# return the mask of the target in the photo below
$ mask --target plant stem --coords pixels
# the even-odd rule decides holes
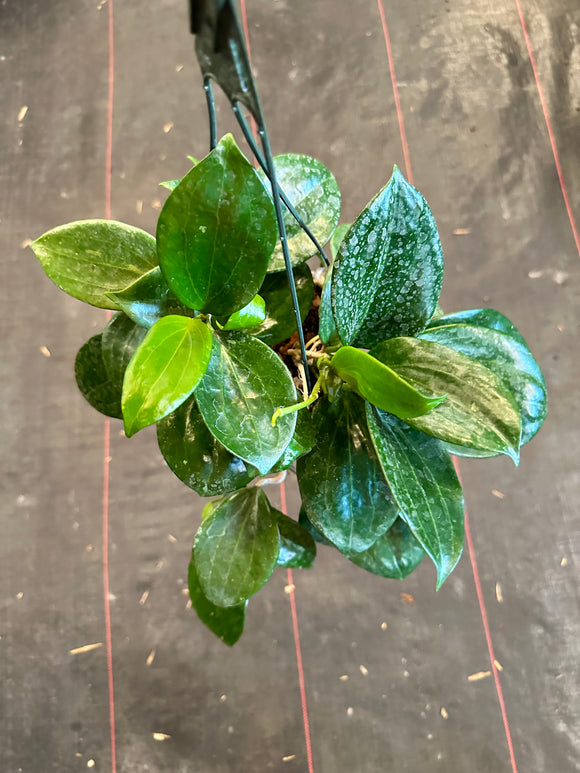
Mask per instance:
[[[206,96],[209,117],[210,139],[210,151],[216,147],[217,141],[217,124],[215,102],[210,76],[205,76],[203,85]]]
[[[321,374],[316,382],[311,394],[301,402],[293,405],[277,409],[272,417],[271,423],[274,427],[278,418],[303,409],[315,402],[322,387],[323,377]]]

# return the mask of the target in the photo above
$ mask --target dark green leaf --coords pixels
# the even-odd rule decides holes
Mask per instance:
[[[237,330],[253,328],[263,323],[266,317],[265,302],[261,295],[256,295],[245,307],[231,315],[224,323],[223,330]]]
[[[441,586],[456,565],[462,553],[464,534],[464,504],[461,486],[450,456],[436,439],[408,426],[395,417],[382,412],[367,403],[367,417],[371,436],[388,485],[401,511],[401,516],[437,567],[437,589]]]
[[[260,295],[264,298],[266,306],[266,319],[258,329],[251,332],[270,346],[274,346],[290,337],[296,330],[296,321],[292,304],[288,280],[285,273],[278,272],[267,275],[260,290]],[[303,264],[294,268],[293,271],[302,322],[304,321],[311,307],[314,295],[314,285],[311,271],[307,264]]]
[[[316,545],[312,536],[303,526],[280,512],[274,511],[277,517],[280,536],[280,551],[277,562],[279,566],[290,568],[311,568],[316,556]]]
[[[265,475],[278,460],[288,445],[294,433],[296,422],[296,412],[281,417],[274,426],[270,423],[276,409],[297,402],[296,390],[289,372],[276,353],[261,341],[245,333],[218,333],[214,331],[211,359],[206,374],[196,392],[197,403],[206,424],[217,440],[233,453],[256,467]]]
[[[439,295],[443,276],[443,256],[435,222],[425,200],[404,178],[396,167],[389,183],[370,203],[359,216],[344,239],[334,265],[331,291],[333,312],[342,343],[368,348],[391,337],[416,334],[424,328],[434,312]]]
[[[488,309],[481,309],[444,316],[431,322],[426,330],[419,336],[424,339],[437,342],[458,351],[492,370],[502,381],[504,385],[513,395],[520,412],[522,424],[521,444],[528,442],[538,431],[544,420],[547,408],[547,394],[544,378],[525,341],[507,318],[498,312]],[[457,452],[478,456],[488,456],[490,452],[462,449]]]
[[[207,598],[217,606],[230,607],[241,604],[263,586],[275,568],[280,550],[280,542],[276,516],[273,512],[265,495],[259,487],[241,489],[225,497],[209,516],[203,520],[195,539],[193,553],[197,572],[201,586]]]
[[[385,480],[370,437],[365,414],[365,403],[358,395],[343,387],[332,404],[323,396],[315,406],[313,413],[317,442],[312,452],[297,461],[297,473],[302,499],[308,518],[320,532],[343,552],[360,552],[367,549],[396,519],[398,511]]]
[[[141,277],[130,286],[116,293],[105,293],[131,320],[139,325],[149,328],[162,317],[172,314],[179,314],[192,317],[196,312],[184,306],[173,294],[170,290],[160,268],[156,267]]]
[[[435,394],[447,393],[446,400],[427,415],[407,420],[407,423],[428,434],[450,443],[496,453],[506,453],[518,464],[521,426],[519,414],[511,394],[500,380],[492,371],[453,349],[434,342],[409,338],[394,338],[377,346],[370,352],[418,389]]]
[[[174,315],[161,318],[148,332],[128,366],[123,383],[123,412],[126,436],[130,437],[142,428],[158,421],[173,411],[189,397],[204,375],[211,355],[212,341],[210,330],[201,320]]]
[[[188,572],[188,579],[189,593],[192,605],[201,621],[228,646],[233,646],[239,639],[243,633],[245,622],[247,602],[226,608],[217,606],[207,599],[200,584],[192,554]]]
[[[335,547],[325,536],[321,534],[309,520],[304,507],[302,506],[299,513],[299,523],[313,538],[318,543],[331,547]]]
[[[394,371],[366,352],[348,345],[339,349],[333,357],[331,363],[332,369],[360,395],[376,406],[403,419],[421,416],[431,411],[444,400],[446,396],[433,397],[423,394],[413,387]]]
[[[395,522],[367,551],[349,556],[350,560],[358,566],[376,575],[388,578],[402,580],[415,570],[425,556],[425,552],[403,519],[398,517]]]
[[[327,269],[322,288],[319,311],[319,335],[323,343],[328,344],[340,344],[331,304],[331,293],[333,265],[332,263]]]
[[[103,330],[103,341],[102,346],[104,363],[111,379],[116,382],[121,390],[126,369],[135,353],[147,334],[147,329],[137,324],[127,317],[122,311],[112,317]]]
[[[316,441],[312,424],[312,418],[310,412],[306,409],[297,412],[297,419],[294,434],[290,442],[280,458],[269,472],[276,473],[288,469],[297,459],[309,453],[314,446]]]
[[[107,220],[86,220],[66,224],[47,232],[30,245],[48,277],[63,290],[77,299],[101,308],[118,309],[117,305],[105,294],[122,290],[158,264],[155,239],[145,231],[119,222]]]
[[[331,238],[330,243],[332,259],[335,260],[338,254],[339,249],[346,235],[351,228],[352,224],[340,224],[335,230]]]
[[[104,415],[116,418],[122,418],[121,400],[122,388],[122,383],[111,379],[105,367],[102,350],[102,333],[94,336],[82,346],[76,357],[75,364],[75,376],[79,390],[92,407]]]
[[[339,219],[341,199],[339,188],[333,175],[324,165],[309,156],[296,154],[284,154],[275,157],[274,162],[278,183],[298,213],[320,243],[324,244],[330,237],[335,229]],[[317,252],[313,243],[291,214],[284,208],[283,213],[292,265],[296,265],[306,260]],[[284,271],[285,265],[281,245],[278,240],[269,267],[269,271]],[[271,193],[271,186],[265,175],[260,172],[267,190]]]
[[[196,404],[195,397],[191,396],[180,407],[157,424],[157,437],[160,450],[168,465],[179,479],[202,496],[215,496],[231,492],[244,486],[259,474],[257,470],[229,452],[208,430]]]
[[[157,239],[160,265],[170,287],[177,297],[188,307],[219,316],[232,314],[242,308],[257,294],[266,273],[277,235],[276,221],[273,203],[255,170],[238,149],[232,136],[227,134],[212,152],[191,170],[169,196],[160,214],[157,229]]]

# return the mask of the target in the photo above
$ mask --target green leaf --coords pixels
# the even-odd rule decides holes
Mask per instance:
[[[105,366],[112,380],[118,383],[121,393],[125,372],[133,356],[147,334],[147,329],[135,323],[122,312],[119,312],[112,317],[103,330],[102,349]]]
[[[334,265],[331,291],[333,312],[342,343],[368,348],[391,337],[414,335],[422,330],[433,315],[440,292],[443,274],[443,257],[435,221],[424,198],[409,184],[396,167],[387,185],[367,206],[359,216],[344,239]]]
[[[296,413],[281,417],[274,426],[270,423],[276,408],[294,404],[297,400],[296,389],[289,372],[276,353],[261,341],[245,333],[220,333],[214,331],[211,359],[205,375],[196,392],[197,403],[206,424],[214,436],[231,452],[256,467],[265,475],[278,460],[292,439],[296,424]]]
[[[212,340],[209,328],[201,320],[172,315],[161,318],[148,332],[128,366],[123,383],[123,398],[122,402],[126,436],[130,437],[144,427],[159,421],[180,406],[194,390],[204,375],[210,359]]]
[[[458,351],[492,370],[512,394],[519,409],[522,425],[521,445],[527,443],[537,432],[545,419],[547,408],[547,393],[544,378],[525,341],[508,319],[498,312],[490,309],[478,309],[445,316],[431,322],[420,338],[442,344]],[[476,456],[491,455],[483,451],[460,449],[459,453],[466,452]]]
[[[93,306],[110,309],[118,309],[116,303],[106,296],[106,292],[115,292],[125,288],[158,264],[155,238],[141,229],[111,220],[83,220],[60,226],[44,234],[32,243],[31,247],[49,278],[70,295]]]
[[[203,592],[212,603],[222,607],[232,607],[242,603],[261,588],[271,575],[276,565],[280,549],[280,540],[276,517],[260,487],[241,489],[225,497],[209,516],[202,523],[195,538],[193,552],[197,572]]]
[[[336,180],[330,171],[318,161],[306,155],[294,154],[285,154],[274,157],[274,164],[279,185],[320,244],[327,242],[336,228],[340,214],[341,196]],[[316,253],[316,249],[307,234],[303,231],[289,211],[284,208],[283,214],[292,266],[298,265]],[[286,269],[280,241],[277,241],[268,271],[282,271]],[[265,174],[260,172],[267,190],[271,193],[271,186]]]
[[[296,330],[296,321],[292,304],[288,279],[286,274],[278,272],[267,275],[260,290],[260,295],[264,298],[266,307],[266,319],[253,334],[272,347],[290,337]],[[301,320],[305,320],[311,307],[314,295],[314,284],[311,271],[307,264],[303,264],[292,269],[298,297]]]
[[[210,153],[191,170],[169,196],[160,214],[157,229],[157,243],[161,268],[172,291],[189,308],[219,316],[231,314],[246,306],[257,293],[264,279],[277,236],[277,228],[273,203],[255,170],[238,149],[232,136],[227,134]]]
[[[383,534],[367,551],[350,555],[349,559],[358,566],[376,575],[387,578],[403,580],[416,569],[425,556],[425,552],[403,519],[399,517],[385,534]]]
[[[260,295],[256,295],[244,308],[231,315],[223,325],[223,330],[238,330],[256,327],[265,321],[266,316],[265,301]]]
[[[423,394],[414,388],[394,371],[366,352],[349,346],[339,348],[331,361],[331,368],[360,395],[374,405],[403,419],[425,415],[443,402],[446,396],[433,397]]]
[[[179,314],[192,317],[197,313],[182,304],[173,294],[170,290],[160,268],[156,267],[141,277],[130,286],[118,292],[106,294],[129,318],[139,325],[149,328],[162,317],[172,314]]]
[[[360,552],[370,547],[391,525],[399,513],[385,480],[370,437],[365,414],[365,402],[357,395],[343,387],[332,404],[324,397],[319,400],[313,412],[317,443],[309,455],[297,461],[297,475],[303,502],[308,518],[316,528],[342,552]]]
[[[102,350],[102,333],[94,336],[82,346],[77,354],[75,362],[75,377],[79,390],[92,407],[104,415],[122,419],[121,398],[123,384],[111,379],[105,367]]]
[[[327,269],[322,287],[319,311],[319,336],[324,344],[340,344],[338,333],[332,310],[331,299],[331,294],[333,267],[332,263]]]
[[[157,437],[160,450],[166,462],[179,479],[202,496],[215,496],[231,492],[244,486],[259,474],[258,470],[232,454],[220,443],[215,439],[206,426],[193,395],[176,410],[157,423]]]
[[[299,523],[313,538],[317,543],[334,548],[335,546],[323,535],[315,527],[308,518],[304,506],[301,506],[299,513]]]
[[[181,181],[181,179],[175,179],[173,180],[163,181],[159,183],[160,186],[172,191],[178,186]]]
[[[351,228],[352,224],[340,224],[335,230],[331,238],[330,242],[331,254],[334,261],[338,254],[339,249],[346,235]]]
[[[382,412],[367,403],[367,416],[370,433],[388,485],[401,511],[401,516],[436,566],[438,575],[437,588],[441,586],[456,565],[462,553],[464,534],[464,504],[462,490],[451,457],[442,447],[438,440],[408,426],[395,417]]]
[[[316,544],[311,534],[297,522],[278,511],[274,511],[277,517],[280,536],[280,551],[277,562],[278,566],[289,568],[312,568],[316,555]]]
[[[240,638],[244,630],[247,602],[227,608],[217,606],[207,599],[200,584],[192,554],[188,572],[188,579],[189,593],[192,605],[201,621],[228,646],[233,646]]]
[[[316,439],[314,433],[311,415],[309,411],[305,409],[297,412],[297,419],[294,434],[291,440],[280,458],[269,472],[273,473],[277,473],[289,468],[299,458],[309,453],[315,445]]]
[[[409,338],[395,338],[378,345],[372,349],[371,354],[394,370],[407,381],[418,389],[435,394],[445,392],[447,396],[445,401],[427,415],[406,420],[408,424],[428,434],[453,444],[495,453],[506,453],[518,464],[521,427],[519,413],[512,396],[498,377],[489,369],[454,350],[434,342]]]

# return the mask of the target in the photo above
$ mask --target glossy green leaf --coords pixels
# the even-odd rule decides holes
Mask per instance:
[[[256,467],[262,474],[266,474],[280,458],[293,436],[296,424],[296,413],[281,417],[273,427],[271,423],[272,417],[277,408],[297,402],[296,388],[289,372],[276,353],[260,340],[245,333],[219,333],[214,331],[211,359],[205,375],[196,392],[197,403],[206,424],[216,439],[234,454]]]
[[[169,196],[160,214],[157,229],[157,240],[160,264],[169,286],[177,297],[188,307],[219,316],[232,314],[245,306],[257,293],[264,279],[277,236],[277,228],[273,203],[255,170],[238,149],[232,136],[227,134],[210,153],[186,175]]]
[[[349,231],[352,225],[353,224],[344,224],[338,225],[333,234],[331,238],[330,243],[331,253],[333,261],[335,260],[338,254],[339,249],[346,235]]]
[[[278,566],[289,568],[312,568],[316,555],[316,544],[311,534],[296,521],[275,510],[280,536],[280,550],[277,562]]]
[[[547,408],[547,394],[545,382],[541,371],[524,340],[509,320],[500,313],[490,309],[479,309],[446,316],[431,321],[428,328],[419,336],[423,339],[437,342],[458,351],[492,370],[502,381],[507,389],[511,392],[520,411],[522,426],[521,444],[528,442],[537,432],[545,419]],[[466,450],[469,455],[489,455],[489,451]],[[459,449],[460,454],[467,449]]]
[[[288,280],[285,273],[278,272],[267,275],[260,290],[260,295],[264,298],[266,307],[266,318],[259,328],[251,332],[271,347],[290,337],[296,330],[296,321],[293,308]],[[293,268],[293,272],[299,304],[301,319],[305,320],[311,307],[314,295],[314,284],[311,271],[306,263]]]
[[[318,161],[306,155],[294,154],[282,154],[273,159],[279,185],[320,244],[326,243],[336,228],[340,214],[341,196],[336,180],[330,171]],[[291,213],[284,208],[283,213],[292,265],[297,265],[317,253],[311,240],[298,224]],[[277,241],[268,271],[282,271],[286,269],[280,241]],[[264,173],[260,172],[267,190],[271,193],[271,186]]]
[[[197,313],[182,304],[172,293],[159,267],[156,267],[141,277],[130,286],[118,292],[106,294],[129,318],[139,325],[149,328],[162,317],[172,314],[179,314],[192,317]]]
[[[327,538],[318,531],[308,518],[304,506],[301,506],[299,514],[299,523],[313,538],[316,543],[331,547],[335,547]]]
[[[320,532],[343,552],[360,552],[367,549],[396,519],[398,511],[385,480],[370,437],[365,412],[365,403],[358,395],[343,387],[332,404],[323,396],[314,407],[313,415],[317,442],[312,452],[297,461],[297,475],[303,502],[308,518]]]
[[[376,575],[387,578],[403,580],[415,570],[425,556],[425,552],[403,519],[399,517],[385,534],[379,537],[377,541],[366,551],[350,555],[349,559],[358,566]]]
[[[258,470],[232,454],[209,432],[192,395],[176,410],[157,423],[157,437],[160,450],[170,468],[179,479],[202,496],[216,496],[231,492],[244,486],[259,474]]]
[[[261,295],[256,295],[245,307],[231,315],[223,325],[223,329],[227,331],[234,330],[241,330],[250,328],[254,328],[263,323],[266,317],[265,302]]]
[[[408,424],[428,434],[450,443],[496,453],[506,453],[518,464],[521,427],[519,413],[512,396],[503,383],[491,370],[456,351],[440,344],[425,340],[408,338],[395,338],[374,347],[371,353],[418,389],[435,394],[445,392],[447,396],[444,402],[428,414],[417,418],[407,419]]]
[[[105,366],[112,380],[119,385],[121,392],[125,372],[133,356],[147,334],[147,329],[135,323],[122,312],[117,312],[109,321],[102,332],[102,349]]]
[[[106,292],[115,292],[125,288],[158,264],[155,238],[141,229],[111,220],[83,220],[60,226],[44,234],[32,243],[31,247],[49,278],[70,295],[89,304],[102,308],[117,309],[116,303],[106,296]]]
[[[189,593],[193,608],[202,622],[228,646],[233,646],[239,639],[243,632],[245,624],[247,602],[226,608],[215,605],[206,597],[200,584],[192,554],[188,571],[188,579]]]
[[[276,516],[260,487],[241,489],[225,497],[209,516],[202,522],[195,539],[193,553],[198,577],[204,593],[211,602],[222,607],[231,607],[241,604],[262,587],[271,575],[276,565],[280,549],[280,540]]]
[[[331,368],[360,395],[374,405],[403,419],[421,416],[431,411],[445,399],[445,395],[437,397],[430,397],[417,390],[394,371],[366,352],[349,346],[340,348],[332,358]]]
[[[404,178],[396,167],[387,185],[367,206],[359,216],[344,239],[334,264],[331,292],[333,312],[342,343],[368,348],[391,337],[414,335],[422,330],[433,315],[440,292],[443,274],[443,257],[435,221],[424,198]]]
[[[316,440],[314,432],[311,414],[307,409],[297,411],[297,418],[295,430],[291,440],[280,458],[269,472],[274,473],[282,471],[288,468],[301,457],[309,453],[315,445]]]
[[[126,436],[130,437],[142,428],[158,421],[173,411],[186,400],[200,382],[207,368],[211,354],[212,338],[208,327],[201,320],[173,315],[161,318],[149,331],[130,362],[124,377],[122,402]]]
[[[442,447],[439,441],[407,425],[395,417],[382,412],[367,403],[367,418],[371,436],[388,485],[401,511],[401,516],[423,548],[432,559],[437,569],[437,589],[441,586],[456,565],[462,553],[464,534],[464,504],[462,490],[451,457]]]
[[[122,419],[121,399],[122,391],[122,382],[114,380],[110,377],[105,366],[102,349],[102,332],[88,340],[81,348],[77,354],[75,362],[75,377],[79,390],[92,407],[104,415]]]

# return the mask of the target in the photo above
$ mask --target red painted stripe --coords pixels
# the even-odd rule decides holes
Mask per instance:
[[[502,688],[496,663],[490,627],[480,580],[474,544],[471,533],[467,508],[465,514],[465,533],[482,623],[487,644],[488,652],[501,714],[513,773],[518,773],[508,717]],[[400,137],[407,170],[407,179],[413,184],[410,162],[410,155],[405,131],[403,115],[401,107],[387,22],[382,0],[377,0],[385,41],[394,94],[400,133]],[[457,460],[454,456],[453,461],[459,478],[461,478]]]
[[[563,198],[573,235],[578,253],[580,256],[580,236],[574,215],[565,181],[554,132],[552,126],[547,104],[544,94],[534,56],[531,43],[520,0],[515,0],[516,5],[523,34],[539,96],[549,138]]]
[[[116,757],[116,739],[113,664],[111,626],[109,567],[109,503],[110,465],[110,419],[106,418],[104,423],[103,454],[102,526],[102,564],[106,654],[107,668],[111,759],[111,773],[117,773]],[[108,96],[105,182],[105,218],[111,220],[112,155],[113,127],[114,71],[114,33],[113,0],[108,0]],[[111,316],[111,312],[107,311],[107,321]]]

